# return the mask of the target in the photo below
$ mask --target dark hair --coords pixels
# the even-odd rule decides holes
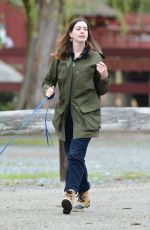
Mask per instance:
[[[58,39],[57,44],[57,49],[55,53],[52,55],[57,59],[65,59],[68,55],[69,52],[72,47],[72,41],[71,43],[69,33],[72,32],[73,29],[76,23],[80,22],[78,21],[83,21],[87,24],[88,30],[88,37],[86,43],[86,47],[88,48],[89,52],[89,53],[94,49],[98,51],[100,53],[102,53],[102,51],[100,47],[96,41],[94,39],[90,30],[90,26],[88,21],[85,18],[81,17],[77,17],[73,19],[72,19],[69,24],[67,28],[65,33]]]

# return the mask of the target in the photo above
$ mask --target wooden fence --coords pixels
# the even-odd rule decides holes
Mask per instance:
[[[120,108],[108,107],[101,109],[101,118],[102,126],[101,132],[106,131],[123,131],[150,132],[150,108],[134,108],[122,107]],[[44,126],[45,109],[40,109],[27,127],[19,130],[18,129],[24,122],[27,118],[30,122],[30,117],[33,111],[32,110],[10,111],[0,112],[0,136],[5,135],[11,135],[15,133],[18,135],[21,134],[36,134],[44,132],[45,124]],[[67,162],[66,162],[63,145],[63,141],[59,141],[59,149],[60,171],[60,180],[63,181],[65,177],[66,167]],[[50,133],[54,133],[55,132],[51,121],[54,114],[54,110],[50,108],[48,115],[48,122],[47,122]]]

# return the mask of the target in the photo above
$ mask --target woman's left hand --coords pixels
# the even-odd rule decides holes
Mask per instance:
[[[96,66],[97,71],[100,73],[101,77],[102,80],[106,80],[108,77],[108,72],[107,67],[103,62],[99,62]]]

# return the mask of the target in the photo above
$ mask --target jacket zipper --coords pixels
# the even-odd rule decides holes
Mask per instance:
[[[75,64],[73,60],[72,63],[72,73],[71,78],[70,91],[70,96],[69,94],[70,98],[70,102],[71,104],[71,100],[72,88],[72,83],[73,75],[74,69],[73,71]]]

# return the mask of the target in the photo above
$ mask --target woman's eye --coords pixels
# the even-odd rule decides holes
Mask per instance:
[[[78,30],[78,31],[82,29],[82,28],[77,27],[76,30]],[[84,31],[87,31],[89,29],[87,28],[83,28]]]

